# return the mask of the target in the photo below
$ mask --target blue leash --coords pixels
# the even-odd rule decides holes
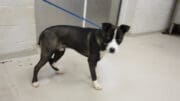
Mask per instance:
[[[101,26],[98,25],[92,21],[85,18],[81,16],[79,16],[79,15],[68,10],[53,3],[47,0],[42,0],[45,2],[51,5],[52,6],[53,6],[71,15],[83,21],[83,20],[92,25],[100,29],[101,29]]]

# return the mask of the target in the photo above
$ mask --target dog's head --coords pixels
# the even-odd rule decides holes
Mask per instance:
[[[114,53],[117,52],[118,48],[118,45],[120,45],[126,32],[128,32],[130,28],[131,27],[127,25],[123,25],[117,26],[113,25],[110,23],[102,23],[102,30],[99,36],[98,35],[98,40],[101,46],[101,50],[106,51],[110,53]]]

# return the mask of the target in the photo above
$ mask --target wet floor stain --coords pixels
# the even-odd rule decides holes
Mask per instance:
[[[1,61],[0,64],[4,64],[10,62],[12,62],[12,60],[7,60],[9,61]]]

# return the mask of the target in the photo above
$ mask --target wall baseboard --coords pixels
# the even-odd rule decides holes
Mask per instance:
[[[0,54],[0,61],[4,61],[15,58],[28,56],[38,54],[38,49],[36,48],[32,48],[34,49],[28,49],[17,52],[6,54]]]

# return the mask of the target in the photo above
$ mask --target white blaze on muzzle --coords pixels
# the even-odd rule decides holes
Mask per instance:
[[[108,45],[106,50],[111,53],[114,53],[118,51],[118,42],[117,44],[116,39],[117,29],[115,29],[113,39],[112,40]]]

